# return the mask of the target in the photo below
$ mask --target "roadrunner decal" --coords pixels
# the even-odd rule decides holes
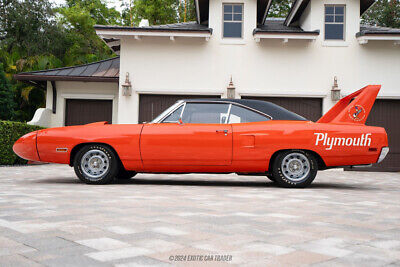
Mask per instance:
[[[315,145],[318,146],[319,145],[326,146],[325,150],[331,150],[333,147],[338,146],[370,146],[372,141],[370,137],[372,135],[371,133],[363,134],[359,137],[352,138],[352,137],[345,138],[343,137],[330,137],[329,138],[328,133],[314,133],[315,136],[316,134],[316,138]]]
[[[364,119],[366,113],[364,108],[360,105],[356,105],[349,108],[349,114],[350,118],[354,120],[355,121],[360,121]]]

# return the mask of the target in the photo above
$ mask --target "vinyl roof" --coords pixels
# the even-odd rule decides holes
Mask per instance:
[[[118,56],[114,58],[108,59],[92,63],[76,66],[61,68],[38,71],[29,72],[25,72],[14,75],[14,79],[22,81],[76,81],[99,82],[118,82],[119,78],[120,59]]]
[[[260,100],[242,99],[228,99],[214,98],[216,99],[210,98],[212,99],[183,99],[183,101],[188,102],[217,102],[236,103],[245,106],[263,113],[272,117],[273,120],[290,120],[303,121],[307,121],[307,119],[297,114],[277,105],[270,102]]]

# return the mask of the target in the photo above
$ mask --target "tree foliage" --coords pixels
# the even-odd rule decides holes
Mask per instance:
[[[134,0],[130,11],[132,15],[133,20],[133,24],[137,26],[142,19],[148,19],[150,25],[171,24],[169,23],[183,22],[185,17],[185,0]],[[194,1],[192,0],[186,0],[186,21],[192,21],[196,20],[196,15]],[[128,17],[129,13],[129,6],[125,11],[125,17]]]
[[[1,62],[0,65],[0,120],[3,120],[8,119],[13,117],[14,105],[13,93],[12,88],[8,80],[5,75],[3,68],[3,64]]]
[[[400,0],[378,0],[370,9],[366,11],[362,17],[362,23],[367,24],[381,26],[396,28],[400,28]]]
[[[274,2],[273,0],[268,14],[269,17],[278,17],[283,18],[287,16],[289,12],[292,2],[291,0],[275,0]]]

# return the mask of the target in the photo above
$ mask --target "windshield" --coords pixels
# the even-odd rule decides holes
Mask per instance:
[[[183,102],[181,101],[176,102],[174,105],[171,106],[159,115],[154,119],[150,122],[152,123],[156,123],[160,122],[160,120],[172,111],[179,105]]]

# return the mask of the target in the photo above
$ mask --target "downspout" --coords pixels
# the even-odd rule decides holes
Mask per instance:
[[[53,97],[52,102],[52,113],[55,114],[56,114],[56,110],[57,98],[57,92],[56,85],[55,81],[51,81]]]

